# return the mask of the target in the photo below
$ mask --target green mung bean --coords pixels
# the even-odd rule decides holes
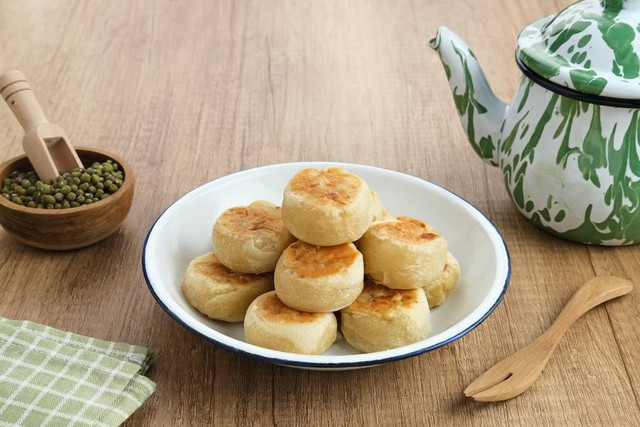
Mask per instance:
[[[23,172],[13,171],[5,178],[0,181],[0,196],[18,205],[39,209],[67,209],[97,202],[118,191],[123,184],[124,176],[120,166],[111,160],[103,162],[95,162],[87,169],[75,169],[71,172],[63,173],[54,180],[41,180],[34,171]]]

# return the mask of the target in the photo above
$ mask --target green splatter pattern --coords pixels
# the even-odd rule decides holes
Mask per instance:
[[[442,28],[436,38],[430,41],[429,45],[438,51],[453,93],[455,105],[472,146],[476,153],[483,159],[493,165],[497,167],[497,135],[499,135],[506,106],[491,93],[485,78],[481,72],[476,58],[464,43],[446,28]],[[481,101],[479,93],[484,91],[487,96]],[[443,33],[446,40],[441,40]]]
[[[567,239],[590,244],[613,245],[640,243],[640,110],[606,107],[575,100],[547,90],[523,76],[512,106],[507,107],[492,94],[473,54],[455,34],[443,27],[430,45],[438,51],[453,93],[454,102],[472,146],[479,156],[501,168],[506,188],[520,212],[542,229]],[[590,61],[584,53],[590,45],[593,34],[583,34],[584,25],[568,25],[557,34],[564,41],[553,47],[559,51],[566,42],[575,41],[574,60],[587,65]],[[584,91],[603,92],[608,86],[594,70],[575,70],[570,74],[574,86]],[[637,71],[628,56],[614,58],[621,74],[631,75]],[[623,3],[608,3],[607,13],[614,15]]]
[[[518,41],[518,56],[528,67],[541,76],[554,82],[588,94],[612,97],[637,99],[640,86],[640,13],[631,9],[632,4],[637,7],[638,0],[582,0],[568,7],[557,15],[544,18],[531,24],[520,35]]]
[[[525,93],[540,104],[530,104],[514,117],[508,117],[503,139],[500,143],[500,162],[506,185],[516,205],[536,226],[567,239],[594,244],[630,244],[640,242],[640,111],[605,107],[574,100],[551,92],[526,79],[516,96],[516,100]],[[545,175],[545,160],[535,161],[545,153],[554,153],[553,162],[562,175],[557,178],[563,182],[572,182],[571,186],[558,185],[555,189],[558,193],[546,194],[534,177]],[[583,194],[583,213],[568,201],[577,193],[578,198]],[[524,139],[518,136],[522,128],[535,123],[535,131]],[[595,210],[600,212],[596,219]],[[608,212],[603,218],[602,211]]]

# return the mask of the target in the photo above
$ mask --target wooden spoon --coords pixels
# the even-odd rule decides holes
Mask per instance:
[[[67,172],[77,168],[83,168],[81,161],[63,129],[57,125],[49,122],[43,112],[31,88],[24,75],[18,71],[10,71],[0,76],[0,93],[5,100],[25,131],[23,142],[23,148],[30,162],[41,179],[55,180],[62,172]]]
[[[493,366],[474,381],[464,391],[465,395],[479,401],[500,401],[512,398],[526,391],[536,380],[546,365],[557,344],[571,325],[581,316],[592,308],[602,303],[631,292],[633,285],[630,281],[614,276],[600,276],[592,279],[585,283],[573,296],[547,331],[530,344]]]

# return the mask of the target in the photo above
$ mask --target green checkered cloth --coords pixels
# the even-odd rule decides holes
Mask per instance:
[[[155,391],[155,383],[143,376],[152,361],[148,349],[123,343],[108,342],[86,337],[25,321],[16,321],[0,318],[0,426],[58,426],[77,425],[116,426],[125,421]]]

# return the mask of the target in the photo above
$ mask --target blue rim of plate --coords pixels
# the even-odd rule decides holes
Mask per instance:
[[[372,360],[356,362],[304,362],[265,356],[249,352],[223,343],[201,333],[190,326],[166,306],[156,293],[146,271],[146,250],[149,239],[157,223],[172,206],[191,193],[208,184],[222,178],[238,173],[270,167],[274,164],[244,170],[220,177],[199,186],[187,192],[170,204],[158,217],[154,222],[146,236],[142,250],[142,256],[141,261],[144,278],[149,290],[160,307],[175,321],[188,331],[218,347],[223,348],[233,353],[272,364],[309,368],[337,369],[342,368],[353,368],[379,365],[412,357],[438,349],[463,337],[475,329],[489,317],[502,301],[509,286],[511,275],[511,260],[509,251],[503,236],[495,225],[485,214],[464,198],[445,188],[431,182],[418,177],[414,177],[444,190],[461,200],[483,216],[500,237],[507,257],[507,275],[500,294],[492,306],[473,324],[459,333],[439,343],[410,352],[395,356]],[[296,163],[326,163],[345,164],[340,162],[319,161],[317,162],[289,162],[289,164]],[[381,169],[380,167],[357,164],[361,166],[366,166]],[[410,176],[401,172],[386,170]]]

